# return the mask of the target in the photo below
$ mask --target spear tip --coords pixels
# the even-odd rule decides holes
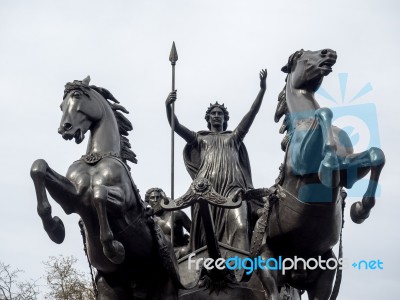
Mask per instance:
[[[178,56],[175,44],[175,42],[173,42],[170,54],[169,59],[172,65],[175,65],[177,60],[178,60]]]

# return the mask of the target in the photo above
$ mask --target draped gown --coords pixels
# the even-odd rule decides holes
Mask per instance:
[[[251,171],[247,151],[242,141],[247,132],[240,128],[240,126],[233,131],[215,132],[207,131],[193,132],[193,141],[187,144],[184,150],[184,159],[187,170],[193,179],[201,177],[208,179],[211,183],[216,192],[225,197],[231,197],[241,190],[252,188]],[[248,218],[247,203],[243,202],[241,207],[234,209],[226,209],[213,206],[210,206],[211,213],[214,221],[215,233],[218,240],[231,246],[244,250],[248,250],[249,245]],[[199,212],[199,206],[195,204],[192,208],[192,222],[190,244],[192,251],[193,251],[205,245],[205,235]]]

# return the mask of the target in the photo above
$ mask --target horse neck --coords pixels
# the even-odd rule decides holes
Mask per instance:
[[[286,90],[286,100],[290,116],[291,116],[292,128],[296,128],[296,123],[299,119],[312,118],[314,117],[314,112],[320,107],[315,99],[314,94],[316,93],[304,89],[300,89],[294,88],[291,79],[290,73],[287,79]]]
[[[101,118],[94,124],[91,130],[91,134],[87,150],[87,154],[93,153],[104,154],[109,152],[114,153],[120,154],[120,136],[116,119],[112,110],[110,106],[104,100],[98,99],[98,103],[102,106],[103,114]]]

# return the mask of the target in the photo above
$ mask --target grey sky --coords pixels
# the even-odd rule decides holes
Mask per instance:
[[[87,270],[77,223],[78,216],[66,216],[56,203],[52,202],[54,215],[60,216],[66,225],[66,241],[61,245],[53,244],[44,231],[36,210],[34,188],[28,173],[31,165],[36,158],[44,158],[54,170],[64,175],[70,164],[85,152],[86,140],[80,145],[65,141],[56,133],[61,114],[59,108],[65,82],[91,75],[92,84],[107,88],[130,112],[129,117],[135,127],[129,139],[140,163],[132,167],[132,176],[143,195],[148,188],[159,185],[169,194],[170,130],[166,120],[164,102],[171,86],[169,57],[172,40],[176,42],[179,57],[176,84],[178,91],[176,110],[181,123],[193,130],[205,129],[204,112],[211,101],[225,102],[231,116],[228,128],[234,128],[249,108],[259,89],[258,71],[262,68],[268,68],[267,91],[263,105],[245,141],[252,165],[253,179],[255,187],[267,187],[273,184],[283,157],[279,144],[282,138],[273,119],[278,94],[283,87],[285,76],[280,70],[291,53],[301,48],[315,50],[330,47],[338,52],[338,60],[331,75],[325,79],[323,86],[335,99],[341,99],[338,73],[349,73],[345,99],[351,99],[366,83],[371,83],[373,90],[350,104],[345,101],[341,106],[371,103],[376,105],[381,146],[388,157],[381,179],[381,196],[366,223],[359,226],[351,222],[348,209],[355,198],[348,199],[344,232],[344,256],[350,260],[379,259],[384,260],[384,271],[345,270],[339,299],[392,299],[398,294],[399,240],[398,196],[396,192],[399,162],[397,133],[400,129],[399,120],[398,78],[400,45],[398,38],[400,5],[398,1],[294,1],[170,1],[0,1],[0,88],[1,96],[0,125],[1,130],[0,185],[2,191],[0,217],[0,260],[25,270],[27,276],[36,278],[44,273],[41,262],[51,255],[73,255],[79,258],[81,269]],[[181,154],[184,142],[176,137],[176,195],[182,195],[191,183],[183,164]],[[336,105],[319,96],[321,105],[332,106]],[[361,137],[368,134],[368,130],[360,133]],[[358,112],[350,107],[349,114]]]

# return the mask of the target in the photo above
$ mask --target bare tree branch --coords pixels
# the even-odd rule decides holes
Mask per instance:
[[[22,281],[22,282],[18,280],[18,274],[24,271],[17,269],[13,270],[10,266],[0,261],[0,300],[36,300],[40,292],[38,287],[35,281]]]
[[[76,269],[74,265],[78,260],[72,256],[64,257],[63,255],[58,257],[49,257],[49,260],[43,263],[46,270],[46,278],[48,286],[50,290],[46,295],[45,299],[60,300],[95,300],[95,296],[89,279],[81,272]]]

